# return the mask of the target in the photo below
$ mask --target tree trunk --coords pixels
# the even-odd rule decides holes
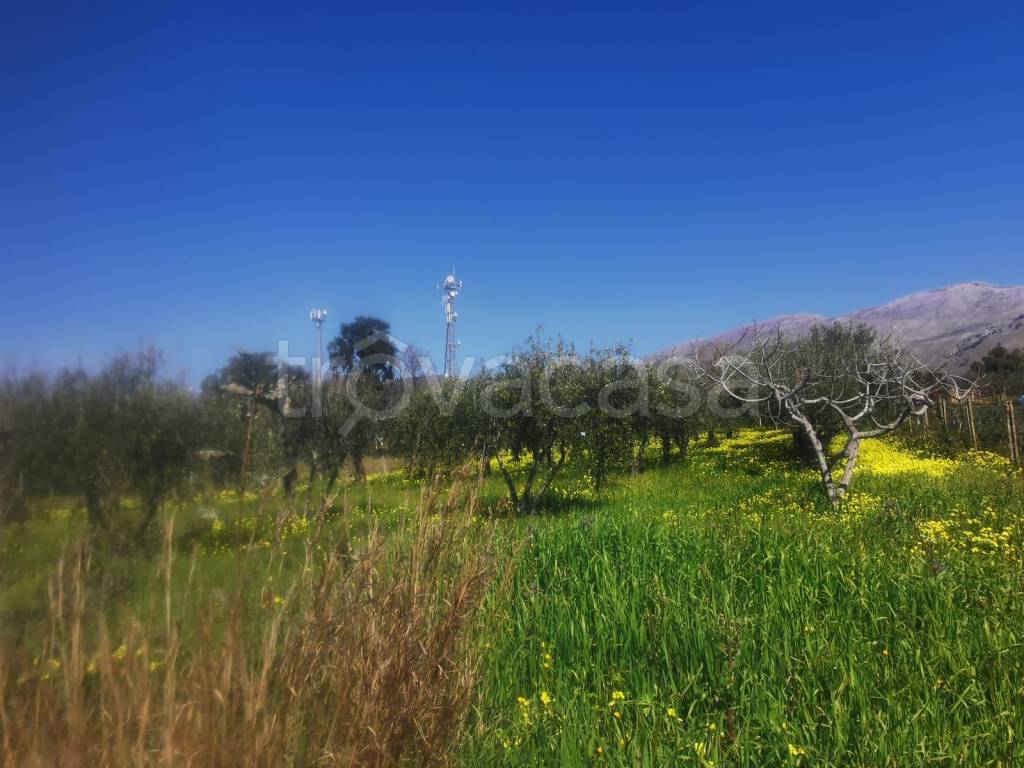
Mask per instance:
[[[89,523],[91,528],[103,527],[105,530],[108,526],[108,522],[100,500],[94,477],[89,476],[86,480],[85,485],[85,499]]]
[[[644,467],[644,458],[647,445],[649,441],[649,437],[645,434],[642,438],[636,452],[633,467],[633,474],[636,475],[643,471]]]
[[[513,480],[510,473],[505,466],[499,454],[497,458],[499,468],[506,482],[509,491],[510,501],[514,509],[520,513],[520,506],[519,497]]]
[[[154,490],[146,494],[144,502],[144,516],[136,531],[136,539],[142,540],[156,516],[159,509],[159,493]]]
[[[861,442],[859,437],[851,436],[844,451],[846,461],[843,474],[839,486],[838,493],[840,497],[845,495],[849,488],[858,459]]]
[[[504,477],[509,491],[510,503],[519,515],[531,515],[535,513],[537,501],[542,498],[559,472],[563,465],[566,457],[566,451],[562,450],[557,460],[554,460],[553,447],[548,447],[544,451],[551,459],[549,473],[537,492],[533,494],[533,486],[537,478],[541,464],[536,459],[531,462],[522,491],[517,491],[513,477],[501,460],[500,453],[497,457],[499,469]]]
[[[294,490],[295,483],[298,477],[297,469],[293,466],[282,478],[282,485],[284,493],[286,497],[291,497]]]
[[[532,514],[535,510],[532,493],[532,489],[540,464],[534,453],[535,458],[531,463],[523,489],[519,496],[519,500],[520,512],[524,514]]]
[[[329,473],[326,488],[326,493],[330,493],[332,491],[337,479],[340,470],[340,466],[336,464],[333,464]]]
[[[684,461],[688,455],[688,448],[690,441],[690,436],[687,432],[677,437],[677,443],[680,453],[680,458]]]
[[[563,448],[558,459],[552,466],[550,474],[538,492],[536,497],[537,499],[542,498],[547,491],[551,484],[562,467],[566,456],[566,452]]]
[[[594,452],[593,468],[591,474],[595,484],[595,490],[600,491],[603,486],[603,484],[607,470],[607,463],[605,459],[605,451],[600,447]]]
[[[800,426],[810,445],[817,465],[828,500],[834,507],[839,503],[835,481],[823,446],[810,420],[805,416],[791,412],[791,416]]]
[[[256,399],[250,399],[248,407],[246,431],[243,452],[240,482],[240,502],[244,503],[244,499],[247,483],[249,470],[251,447],[251,441],[253,425],[256,412]]]
[[[304,512],[308,516],[312,500],[314,485],[317,475],[317,455],[314,450],[310,456],[310,465],[308,477],[307,488],[305,496]]]

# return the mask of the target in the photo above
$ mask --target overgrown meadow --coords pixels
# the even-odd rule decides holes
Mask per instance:
[[[3,654],[0,664],[0,748],[8,765],[78,764],[261,765],[362,764],[756,766],[1018,765],[1024,757],[1024,548],[1022,479],[1005,459],[982,452],[951,458],[921,454],[894,439],[866,443],[853,491],[837,511],[823,500],[818,476],[796,462],[789,433],[747,430],[663,466],[651,452],[643,472],[614,475],[597,491],[587,476],[568,467],[538,515],[511,516],[500,480],[471,469],[436,482],[393,471],[341,485],[332,496],[300,485],[290,499],[268,490],[239,500],[233,491],[166,506],[163,534],[127,549],[106,538],[87,546],[85,512],[56,498],[44,514],[1,531]]]

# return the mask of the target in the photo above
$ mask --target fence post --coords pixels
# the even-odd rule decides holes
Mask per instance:
[[[1021,464],[1021,457],[1019,437],[1017,428],[1016,413],[1014,406],[1013,401],[1006,401],[1007,420],[1008,434],[1010,442],[1010,449],[1011,459],[1014,463]]]
[[[1006,429],[1010,459],[1015,462],[1015,458],[1014,445],[1012,437],[1012,430],[1010,422],[1010,416],[1008,408],[1009,404],[1009,401],[1004,401],[1004,425]]]
[[[967,400],[967,414],[970,433],[972,441],[972,446],[976,451],[979,447],[978,438],[976,429],[974,405],[974,394],[972,391]]]

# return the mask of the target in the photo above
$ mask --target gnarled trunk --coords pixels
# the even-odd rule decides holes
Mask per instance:
[[[839,498],[835,482],[825,449],[810,419],[797,411],[790,409],[790,417],[798,424],[810,447],[817,467],[820,473],[825,491],[829,502],[834,506],[838,504]]]
[[[353,466],[354,478],[358,483],[366,479],[366,474],[363,461],[362,452],[352,452],[351,457]]]

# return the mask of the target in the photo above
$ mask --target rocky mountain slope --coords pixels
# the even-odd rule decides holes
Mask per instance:
[[[897,334],[924,360],[934,363],[944,363],[954,369],[963,369],[999,342],[1009,348],[1024,347],[1024,286],[1007,287],[977,282],[971,282],[908,295],[881,306],[862,309],[847,315],[833,318],[810,314],[781,315],[758,323],[762,328],[780,328],[786,335],[799,335],[817,323],[833,321],[863,322],[883,334]],[[740,338],[754,326],[748,324],[705,339],[694,339],[656,353],[655,357],[688,353],[698,343],[727,344]]]

